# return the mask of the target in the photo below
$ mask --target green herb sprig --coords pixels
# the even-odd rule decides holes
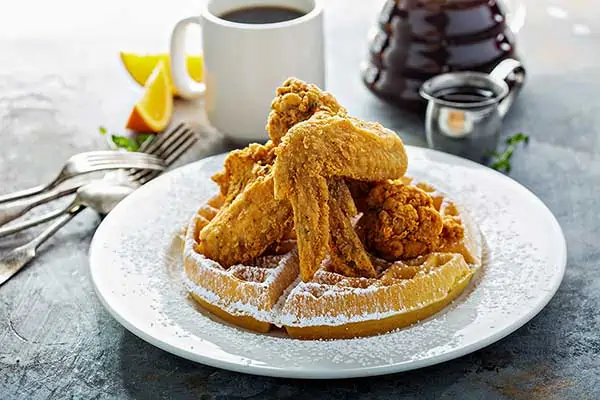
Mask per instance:
[[[512,167],[510,161],[516,148],[519,143],[524,143],[525,145],[529,143],[529,136],[523,133],[517,133],[507,138],[505,142],[507,146],[504,152],[500,154],[501,153],[493,152],[491,155],[494,159],[490,166],[494,169],[498,171],[506,173],[510,173]]]
[[[116,147],[122,149],[134,152],[139,150],[142,145],[147,141],[153,139],[155,135],[149,134],[138,134],[133,138],[128,137],[114,134],[110,134],[111,140]],[[99,129],[100,135],[108,135],[108,130],[104,127],[100,125]]]

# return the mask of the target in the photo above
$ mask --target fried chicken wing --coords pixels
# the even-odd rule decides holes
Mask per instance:
[[[196,250],[226,267],[239,263],[249,263],[266,251],[276,253],[288,251],[296,242],[299,250],[301,277],[305,281],[310,279],[323,260],[329,247],[332,269],[347,276],[374,277],[376,273],[369,256],[355,230],[351,218],[357,214],[355,199],[364,208],[372,187],[385,180],[400,177],[406,172],[407,160],[403,144],[397,135],[378,124],[363,121],[349,116],[333,97],[314,86],[295,79],[288,79],[277,92],[267,126],[271,140],[264,145],[253,144],[244,149],[232,152],[226,160],[224,170],[212,177],[221,188],[220,209],[208,209],[203,219]],[[352,186],[352,194],[345,182]]]
[[[288,201],[275,200],[273,193],[273,176],[268,173],[253,180],[228,206],[221,209],[216,215],[200,232],[196,249],[197,251],[227,267],[239,263],[245,263],[250,262],[263,253],[273,243],[281,240],[289,229],[292,221],[292,208]]]
[[[223,171],[213,175],[212,180],[219,185],[221,193],[224,197],[224,204],[229,204],[255,179],[259,176],[263,176],[269,171],[265,167],[273,164],[275,156],[273,143],[269,141],[264,145],[254,143],[243,149],[232,151],[225,160]]]
[[[368,249],[383,258],[392,261],[413,258],[436,250],[440,244],[440,237],[444,226],[442,218],[434,206],[432,198],[425,192],[417,187],[405,184],[398,180],[384,182],[376,185],[369,193],[366,199],[366,209],[357,226],[360,236]]]
[[[290,238],[285,238],[286,232],[294,232],[291,207],[288,201],[276,201],[273,196],[272,187],[271,166],[275,159],[275,147],[292,126],[311,117],[317,112],[327,115],[347,112],[337,102],[331,94],[321,91],[318,87],[290,77],[277,91],[267,125],[271,140],[264,145],[252,144],[243,149],[234,151],[225,159],[224,170],[211,177],[219,186],[224,199],[224,209],[212,221],[206,221],[200,235],[200,244],[197,250],[227,266],[231,264],[250,261],[266,251],[272,254],[288,251],[295,243],[295,234]]]
[[[380,124],[367,122],[352,117],[317,113],[310,119],[294,126],[289,130],[276,150],[276,160],[274,166],[274,191],[276,199],[289,200],[292,205],[299,252],[301,277],[305,281],[310,279],[324,258],[329,241],[329,194],[327,179],[331,177],[338,177],[369,181],[380,181],[401,176],[405,173],[407,166],[407,158],[403,144],[399,137],[393,132],[384,128]]]
[[[321,91],[317,86],[307,83],[295,78],[288,78],[276,91],[276,96],[272,102],[271,107],[271,111],[268,117],[268,122],[266,128],[269,134],[271,140],[276,146],[280,143],[282,138],[288,131],[291,127],[300,122],[307,120],[318,112],[324,112],[330,115],[340,114],[345,115],[346,111],[330,93]]]
[[[376,273],[369,256],[354,229],[351,219],[357,215],[357,210],[350,192],[343,179],[339,178],[331,178],[329,182],[329,211],[330,231],[329,250],[331,261],[330,269],[343,275],[351,277],[375,277]]]

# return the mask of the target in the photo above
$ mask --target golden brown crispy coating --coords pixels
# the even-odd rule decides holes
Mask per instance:
[[[268,171],[267,166],[272,165],[275,157],[274,149],[275,147],[270,141],[263,145],[254,143],[243,149],[232,151],[226,158],[223,171],[213,175],[212,180],[219,185],[221,193],[224,197],[224,204],[230,204],[235,198],[239,194],[258,176],[264,176]]]
[[[301,276],[304,281],[309,280],[320,265],[325,255],[329,240],[329,196],[326,178],[335,177],[349,178],[366,181],[380,181],[401,176],[405,173],[407,166],[407,159],[403,143],[395,133],[382,127],[380,124],[367,122],[351,117],[318,113],[310,119],[294,126],[289,130],[276,150],[277,156],[273,170],[275,182],[275,198],[289,200],[292,204],[299,251]]]
[[[277,96],[273,101],[267,129],[273,141],[269,141],[265,145],[251,144],[244,149],[232,151],[225,160],[223,171],[216,174],[211,178],[219,185],[223,200],[223,206],[228,207],[244,191],[249,190],[242,198],[246,202],[255,199],[261,199],[262,205],[252,204],[236,203],[236,207],[230,210],[223,210],[221,215],[213,222],[206,220],[199,247],[225,265],[252,260],[267,248],[266,252],[270,254],[278,254],[290,249],[296,244],[290,205],[286,201],[283,206],[272,198],[268,199],[264,184],[251,186],[259,178],[271,185],[268,176],[275,158],[275,147],[291,126],[309,118],[316,112],[337,113],[345,113],[345,109],[339,105],[333,96],[322,91],[317,87],[290,77],[277,91]],[[276,218],[278,225],[272,233],[249,241],[247,238],[262,232],[265,226],[259,224],[256,230],[249,221],[259,219],[260,215],[265,215],[265,222]],[[231,249],[226,247],[233,243],[245,243]],[[287,237],[279,237],[282,229],[287,230]],[[289,211],[288,219],[284,220],[285,211]],[[265,242],[277,237],[269,244]],[[235,222],[238,218],[242,219],[239,223]],[[248,212],[241,213],[246,207]],[[248,253],[242,256],[242,250]]]
[[[224,170],[212,178],[221,188],[223,206],[216,215],[207,215],[198,239],[197,250],[226,267],[236,263],[250,262],[265,252],[275,254],[288,251],[297,241],[299,249],[302,279],[308,280],[320,265],[329,246],[332,261],[331,268],[347,276],[375,276],[375,270],[349,219],[357,212],[352,196],[362,211],[376,183],[401,176],[406,172],[407,160],[402,142],[394,133],[375,123],[371,123],[347,116],[345,111],[332,96],[319,90],[316,86],[290,78],[277,92],[267,126],[272,140],[265,145],[253,144],[244,149],[232,152],[226,160]],[[421,240],[418,236],[413,243],[404,243],[402,252],[409,254],[421,252]],[[445,233],[449,241],[457,231],[449,226]],[[416,214],[427,225],[426,216]],[[352,195],[343,180],[349,181]],[[422,230],[416,230],[415,237],[420,235]],[[436,237],[440,242],[441,228]],[[435,224],[435,218],[431,217],[431,224]]]
[[[455,204],[451,202],[445,202],[439,207],[443,217],[443,222],[444,226],[441,235],[441,243],[440,247],[450,246],[463,240],[465,232],[465,230],[460,217],[459,212]]]
[[[276,96],[272,102],[271,106],[271,110],[266,128],[269,134],[271,141],[276,145],[280,144],[281,139],[293,125],[308,119],[318,112],[325,112],[330,115],[339,114],[345,115],[346,111],[337,101],[334,96],[329,93],[321,91],[316,85],[307,83],[295,78],[288,78],[276,91]]]
[[[440,237],[441,242],[439,247],[444,247],[461,241],[464,237],[464,227],[461,222],[460,217],[454,216],[443,216],[443,228]]]
[[[329,240],[329,213],[327,180],[320,176],[312,176],[297,180],[293,190],[284,194],[280,192],[283,198],[287,198],[292,204],[295,228],[300,259],[300,270],[302,279],[307,282],[320,266],[325,255]]]
[[[384,259],[390,260],[407,259],[412,258],[435,251],[440,246],[440,238],[443,228],[443,220],[439,213],[434,206],[432,198],[424,191],[414,186],[404,184],[399,181],[388,181],[377,185],[371,190],[366,200],[367,209],[358,223],[358,228],[360,235],[368,249]]]
[[[329,207],[330,237],[329,246],[331,262],[329,269],[345,276],[354,277],[365,277],[374,278],[376,273],[369,256],[355,231],[350,218],[357,216],[357,210],[352,199],[350,192],[343,179],[339,178],[330,178],[329,183]]]
[[[264,255],[279,255],[287,253],[295,248],[296,244],[296,234],[293,223],[293,216],[291,215],[287,222],[286,231],[282,237],[279,241],[273,243],[265,250]]]
[[[364,212],[368,208],[366,204],[367,198],[370,192],[375,186],[385,182],[374,182],[362,181],[350,179],[346,179],[346,183],[351,193],[358,212]],[[397,177],[395,180],[407,185],[411,183],[412,178],[405,176]],[[419,186],[421,185],[425,185],[424,183],[420,183],[415,186],[419,187],[427,192],[428,191]],[[435,208],[439,210],[439,205]],[[432,192],[435,189],[431,188]],[[434,198],[434,205],[436,202]]]
[[[292,212],[289,202],[275,200],[273,193],[273,177],[268,172],[265,176],[257,176],[228,206],[223,207],[211,221],[200,232],[196,251],[220,263],[225,267],[240,263],[246,263],[250,262],[263,253],[271,244],[280,240],[289,228]]]
[[[207,202],[207,204],[214,208],[219,209],[223,206],[225,201],[225,197],[220,193],[210,198]]]
[[[205,205],[198,210],[198,217],[196,220],[196,226],[195,230],[196,234],[195,239],[198,240],[198,236],[201,230],[205,228],[216,215],[223,204],[224,198],[220,193],[210,198]]]

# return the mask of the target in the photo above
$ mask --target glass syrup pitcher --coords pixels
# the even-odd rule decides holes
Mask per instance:
[[[370,36],[369,54],[362,68],[363,81],[371,91],[381,98],[404,108],[423,109],[426,102],[419,96],[419,88],[427,80],[438,74],[455,71],[475,71],[488,73],[504,59],[519,59],[515,49],[515,35],[524,24],[525,8],[520,0],[387,0],[380,14],[379,18]]]

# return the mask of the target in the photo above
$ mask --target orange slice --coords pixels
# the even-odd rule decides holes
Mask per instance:
[[[160,61],[164,63],[171,86],[173,90],[173,95],[177,94],[172,80],[172,76],[170,70],[170,58],[168,54],[141,54],[124,52],[120,52],[120,56],[125,68],[136,82],[142,86],[144,86],[149,77]],[[192,79],[198,82],[202,82],[203,76],[203,61],[201,56],[191,56],[187,55],[186,60],[187,70]]]
[[[135,105],[131,113],[127,122],[126,127],[137,132],[160,132],[165,129],[169,122],[173,112],[173,105],[172,88],[164,62],[160,60],[156,67],[146,82],[144,95]]]

